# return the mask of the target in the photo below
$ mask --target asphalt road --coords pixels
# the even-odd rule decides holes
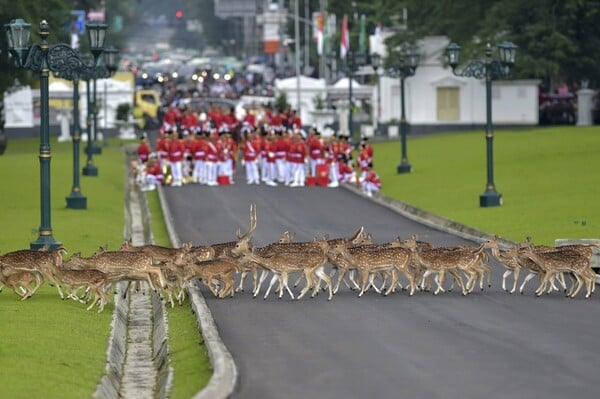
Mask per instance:
[[[596,398],[600,395],[600,295],[570,300],[557,293],[538,298],[533,295],[534,284],[527,286],[525,295],[510,295],[501,290],[502,268],[493,262],[493,288],[464,297],[458,292],[434,294],[419,292],[411,297],[404,291],[384,297],[370,291],[361,298],[343,286],[329,303],[324,294],[294,302],[289,297],[279,300],[273,295],[266,300],[252,298],[248,290],[229,299],[219,300],[203,290],[224,342],[231,352],[238,367],[239,382],[233,397],[246,399],[305,398]],[[253,242],[259,246],[275,241],[285,229],[295,232],[297,241],[328,233],[332,238],[347,235],[363,224],[378,243],[413,234],[438,246],[464,244],[464,240],[420,225],[344,189],[250,186],[240,183],[228,187],[208,187],[193,185],[165,190],[181,241],[206,244],[234,240],[236,228],[247,229],[250,203],[257,203],[258,223]]]

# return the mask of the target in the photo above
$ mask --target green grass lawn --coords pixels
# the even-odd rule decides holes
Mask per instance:
[[[90,397],[104,372],[107,344],[113,305],[108,305],[103,313],[87,312],[84,305],[71,300],[61,301],[55,288],[45,285],[28,301],[20,302],[12,291],[6,288],[0,294],[0,379],[3,383],[1,396],[8,398],[77,398]],[[51,196],[52,224],[55,239],[62,242],[71,253],[79,251],[87,256],[102,244],[114,249],[123,239],[123,188],[124,156],[118,142],[111,142],[102,155],[95,158],[100,173],[100,177],[86,177],[81,180],[82,191],[88,198],[88,210],[65,209],[65,198],[72,190],[72,143],[58,143],[53,139],[51,169],[52,189]],[[0,223],[0,253],[29,248],[29,244],[37,238],[40,221],[39,168],[39,141],[34,139],[11,140],[4,155],[0,157],[0,180],[2,184]]]
[[[107,345],[113,306],[108,304],[103,313],[87,312],[84,305],[71,301],[61,301],[55,289],[45,284],[33,297],[23,302],[18,301],[16,294],[5,288],[0,296],[0,379],[3,383],[1,398],[79,398],[90,397],[104,372]],[[124,210],[124,184],[125,168],[124,153],[119,140],[110,140],[101,155],[93,157],[99,172],[99,177],[81,177],[81,188],[88,201],[88,210],[66,210],[65,197],[70,194],[72,186],[72,143],[57,143],[54,138],[52,146],[51,176],[52,184],[51,199],[53,237],[64,244],[71,254],[78,251],[87,256],[103,244],[115,250],[123,240]],[[0,198],[0,227],[0,253],[26,248],[37,238],[40,218],[38,139],[10,139],[4,156],[0,156],[0,178],[3,183]],[[173,398],[189,398],[205,386],[211,375],[210,365],[196,327],[196,321],[188,301],[184,306],[168,310],[169,328],[169,344],[173,353],[171,358],[174,370]],[[148,196],[153,219],[153,231],[157,242],[168,246],[168,239],[155,192]]]
[[[432,135],[408,140],[408,157],[413,167],[413,173],[397,175],[396,167],[400,160],[400,142],[374,143],[375,154],[374,165],[382,180],[382,193],[430,212],[490,233],[494,233],[512,240],[519,241],[530,235],[537,244],[553,244],[556,238],[599,238],[600,208],[594,207],[600,195],[599,175],[600,167],[600,127],[570,127],[536,128],[496,131],[494,139],[494,167],[496,188],[503,196],[503,205],[499,207],[479,208],[479,195],[484,192],[486,181],[486,143],[483,131]]]

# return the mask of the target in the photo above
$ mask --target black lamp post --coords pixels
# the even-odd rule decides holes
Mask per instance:
[[[398,77],[400,81],[401,107],[400,129],[401,141],[401,162],[397,167],[397,173],[411,173],[412,167],[407,158],[407,145],[406,138],[408,131],[408,124],[406,119],[405,106],[405,79],[414,75],[420,59],[420,55],[415,48],[411,47],[408,52],[403,46],[399,51],[388,58],[388,75],[392,77]]]
[[[348,102],[349,106],[348,121],[348,128],[349,134],[353,141],[357,144],[360,140],[354,137],[353,128],[353,103],[352,99],[353,95],[352,90],[352,83],[354,75],[358,70],[359,68],[367,63],[366,54],[360,52],[358,53],[348,52],[346,56],[345,68],[349,79],[349,83]]]
[[[93,162],[93,154],[97,154],[100,152],[94,149],[94,141],[92,138],[92,129],[95,131],[97,127],[97,117],[98,107],[95,98],[92,104],[92,100],[96,95],[96,79],[105,79],[111,76],[116,72],[118,63],[118,50],[112,47],[104,49],[104,61],[87,69],[81,78],[86,81],[87,116],[86,121],[86,132],[88,139],[86,148],[87,160],[82,172],[86,176],[98,176],[98,169]],[[90,89],[90,85],[93,81],[94,88],[93,93]]]
[[[511,68],[514,64],[517,46],[510,42],[504,42],[497,46],[498,53],[497,57],[493,57],[493,50],[489,43],[485,46],[485,59],[476,59],[469,61],[465,67],[460,71],[456,71],[460,58],[460,46],[455,43],[451,43],[446,50],[446,54],[453,72],[456,76],[467,77],[472,77],[478,79],[485,79],[486,87],[486,143],[487,165],[487,182],[485,191],[480,196],[480,207],[489,207],[502,205],[502,195],[496,191],[494,180],[493,163],[493,136],[491,92],[492,86],[492,81],[508,75]]]
[[[381,108],[381,88],[380,81],[382,69],[381,70],[382,64],[382,60],[381,56],[377,53],[373,53],[370,57],[371,61],[370,63],[373,68],[375,75],[377,79],[377,105],[376,116],[377,132],[380,128]]]
[[[31,25],[20,19],[16,19],[5,25],[10,53],[13,57],[17,67],[39,72],[40,78],[40,149],[39,154],[40,164],[41,220],[38,239],[30,244],[31,250],[46,247],[50,250],[55,249],[62,244],[53,238],[51,224],[50,187],[50,169],[49,110],[49,73],[52,72],[60,74],[75,70],[81,70],[85,64],[76,51],[66,44],[55,44],[50,46],[48,42],[49,28],[47,21],[43,20],[40,24],[40,44],[29,45]],[[101,27],[88,26],[88,30],[94,30],[94,37],[103,36],[107,25],[103,25],[104,32],[100,33]],[[90,42],[92,47],[96,46],[97,55],[102,51],[103,41],[99,43]]]
[[[79,159],[81,135],[81,130],[79,122],[79,80],[82,79],[88,81],[91,77],[97,73],[96,70],[102,67],[92,64],[81,69],[81,70],[63,74],[56,74],[61,78],[73,81],[73,130],[72,134],[73,146],[73,185],[71,194],[66,197],[67,208],[74,209],[87,209],[87,198],[81,193],[79,174]],[[116,55],[119,51],[112,47],[104,50],[103,55],[106,61],[106,69],[112,74],[117,68],[117,64]],[[97,176],[97,168],[90,166],[95,170]],[[94,165],[91,162],[87,165]]]

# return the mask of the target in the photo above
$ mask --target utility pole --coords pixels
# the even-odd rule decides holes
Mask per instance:
[[[295,0],[294,5],[294,13],[295,19],[294,23],[295,27],[295,55],[296,85],[296,89],[297,103],[296,107],[297,115],[300,115],[301,106],[300,101],[300,62],[299,27],[299,0]]]
[[[305,24],[304,27],[304,74],[309,76],[310,60],[310,33],[311,27]],[[310,20],[312,19],[310,15],[310,0],[304,0],[305,12],[304,11],[305,19]]]

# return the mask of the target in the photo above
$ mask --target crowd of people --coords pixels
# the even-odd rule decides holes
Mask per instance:
[[[177,187],[192,183],[210,186],[234,184],[234,173],[238,167],[244,168],[246,184],[264,184],[270,186],[302,187],[306,185],[337,187],[342,183],[356,183],[369,196],[380,189],[381,183],[378,175],[373,169],[373,148],[367,138],[363,138],[356,150],[345,135],[335,135],[325,138],[314,126],[306,132],[298,115],[291,108],[282,112],[266,107],[249,107],[242,121],[238,120],[233,110],[214,107],[200,114],[188,109],[171,106],[164,114],[159,134],[152,149],[147,136],[143,135],[137,151],[139,158],[137,180],[143,190],[151,190],[162,184]]]

